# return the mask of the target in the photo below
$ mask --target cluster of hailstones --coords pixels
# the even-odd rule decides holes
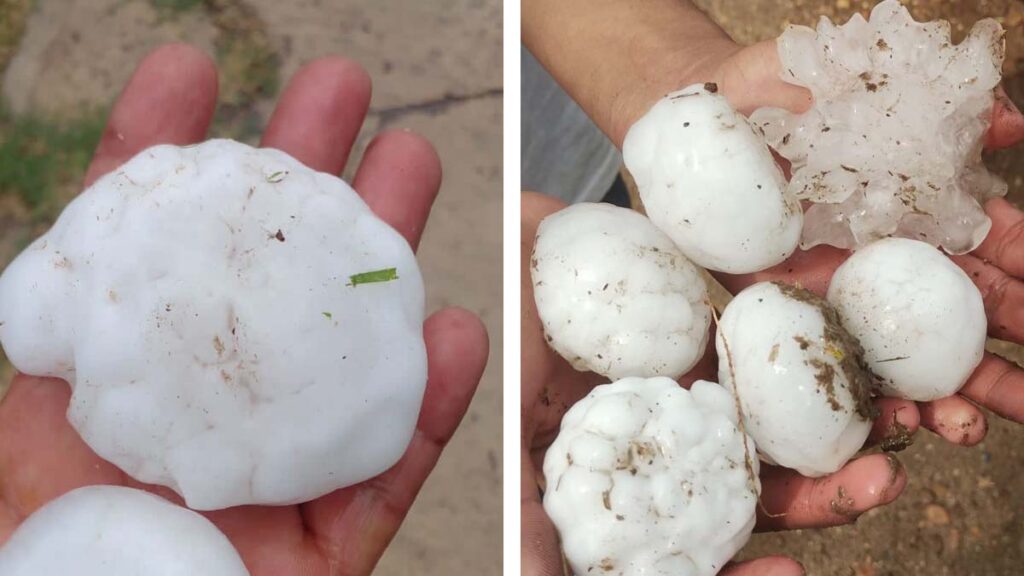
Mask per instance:
[[[551,215],[539,227],[530,266],[535,299],[549,345],[576,368],[602,374],[614,383],[598,387],[569,410],[544,461],[545,507],[560,533],[565,553],[575,573],[714,575],[750,537],[759,493],[758,459],[816,477],[836,472],[863,446],[873,423],[873,397],[883,394],[922,402],[955,394],[982,359],[987,327],[982,297],[967,275],[940,251],[963,252],[978,245],[990,227],[978,203],[1006,188],[983,168],[979,154],[1002,58],[1000,26],[989,19],[978,23],[963,44],[951,46],[947,22],[917,24],[897,1],[885,1],[876,7],[869,22],[858,16],[838,28],[824,18],[816,31],[793,26],[778,40],[786,80],[812,89],[816,105],[802,116],[774,110],[757,111],[753,123],[732,109],[713,84],[696,85],[666,96],[630,129],[622,149],[649,216],[604,204],[578,204]],[[823,242],[857,249],[834,275],[825,299],[795,285],[764,281],[744,289],[723,309],[716,337],[720,384],[698,381],[688,392],[674,382],[698,362],[706,348],[712,310],[698,266],[723,273],[751,273],[776,265],[790,256],[802,238],[805,247]],[[787,184],[769,149],[769,143],[793,163],[793,179]],[[800,200],[814,203],[804,213]]]

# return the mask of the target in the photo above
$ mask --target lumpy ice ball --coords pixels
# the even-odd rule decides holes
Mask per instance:
[[[785,260],[798,245],[802,221],[801,206],[786,191],[786,182],[769,149],[744,116],[733,109],[713,84],[691,86],[663,98],[630,128],[623,145],[624,162],[634,178],[648,215],[655,224],[669,235],[684,254],[700,266],[713,270],[734,273],[746,273],[762,270]]]
[[[336,177],[311,170],[284,153],[216,139],[193,147],[157,146],[142,153],[86,190],[65,209],[51,230],[26,249],[0,277],[0,340],[13,364],[24,373],[66,379],[74,389],[67,418],[94,451],[140,481],[170,486],[197,510],[245,504],[287,504],[306,501],[379,474],[397,461],[411,439],[425,386],[426,356],[422,333],[425,292],[414,256],[404,237],[375,216],[350,187]]]
[[[734,399],[717,384],[697,380],[688,392],[671,379],[661,378],[629,378],[598,387],[565,414],[558,437],[548,449],[544,463],[545,486],[544,507],[560,534],[564,552],[576,575],[607,574],[659,576],[714,576],[747,541],[753,528],[760,485],[753,443],[739,428]]]
[[[815,203],[806,211],[802,242],[804,248],[823,243],[846,248],[862,246],[882,237],[897,236],[924,241],[956,254],[968,252],[981,243],[991,226],[980,204],[1007,191],[1006,183],[986,170],[981,155],[1004,55],[1003,30],[994,19],[979,20],[962,44],[952,45],[948,21],[917,23],[897,0],[878,3],[867,22],[859,14],[840,27],[823,17],[816,30],[791,25],[777,42],[785,81],[809,88],[815,98],[812,110],[799,115],[776,109],[757,110],[751,120],[763,130],[769,144],[793,164],[789,189],[796,197]]]
[[[960,389],[983,357],[987,331],[986,313],[981,295],[967,274],[932,245],[912,240],[894,238],[880,240],[854,253],[834,274],[828,292],[828,299],[838,311],[847,330],[857,338],[864,348],[864,358],[879,380],[883,394],[918,401],[928,401],[950,396]]]
[[[762,282],[744,289],[726,306],[719,323],[716,344],[719,360],[719,377],[722,384],[735,394],[742,408],[746,428],[766,461],[796,470],[805,476],[818,477],[837,471],[862,447],[871,429],[874,410],[871,400],[873,380],[863,361],[861,345],[841,326],[838,314],[823,300],[806,290],[780,283]]]
[[[531,275],[537,308],[549,345],[579,370],[590,370],[614,379],[629,376],[668,376],[676,378],[688,371],[704,354],[711,316],[706,287],[695,266],[687,260],[664,234],[639,213],[607,204],[584,203],[570,206],[546,218],[539,226],[531,262]]]
[[[0,550],[0,574],[11,576],[73,575],[82,576],[248,576],[248,572],[238,554],[226,537],[207,519],[195,512],[175,505],[155,495],[139,490],[115,486],[90,486],[74,490],[46,504],[22,523]]]

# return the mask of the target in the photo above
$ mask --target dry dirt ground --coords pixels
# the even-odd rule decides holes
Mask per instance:
[[[1007,576],[1024,574],[1024,478],[1021,474],[1024,427],[1007,423],[991,416],[988,438],[975,448],[961,448],[944,443],[926,431],[919,432],[912,447],[899,455],[911,479],[902,497],[891,506],[865,514],[855,525],[841,528],[755,535],[742,554],[746,558],[783,552],[802,561],[811,576],[876,576],[917,575],[952,576]],[[778,36],[786,23],[813,24],[821,14],[845,19],[855,11],[865,12],[875,3],[856,0],[696,0],[739,41],[752,42]],[[1020,0],[910,0],[906,2],[918,19],[951,18],[955,35],[962,35],[980,16],[998,17],[1007,29],[1008,57],[1004,71],[1008,76],[1007,87],[1018,105],[1024,103],[1024,3]],[[1010,198],[1020,205],[1024,199],[1024,149],[992,154],[988,162],[1010,182]]]
[[[193,43],[217,58],[221,69],[222,101],[213,132],[255,143],[278,89],[302,63],[325,54],[341,54],[363,63],[375,81],[373,106],[347,173],[351,172],[369,138],[383,128],[411,128],[432,139],[440,154],[446,178],[420,250],[430,310],[457,304],[482,315],[491,333],[491,361],[468,415],[377,570],[376,574],[499,574],[501,570],[501,189],[502,113],[501,4],[499,0],[381,1],[307,0],[0,0],[0,72],[5,70],[0,91],[0,155],[21,159],[14,167],[0,159],[0,257],[5,263],[23,243],[41,230],[77,188],[86,156],[104,115],[138,60],[162,42],[180,40]],[[54,156],[68,160],[57,167],[44,161]],[[36,166],[45,178],[21,167]]]

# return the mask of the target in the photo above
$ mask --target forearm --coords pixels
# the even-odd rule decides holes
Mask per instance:
[[[522,4],[523,41],[529,49],[613,142],[619,147],[632,123],[666,93],[692,83],[712,80],[717,63],[739,49],[728,36],[702,12],[686,0],[524,0]]]

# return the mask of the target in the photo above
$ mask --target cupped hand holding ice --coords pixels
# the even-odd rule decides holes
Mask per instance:
[[[0,338],[13,365],[23,373],[62,378],[73,388],[68,420],[95,452],[139,481],[171,487],[195,510],[210,510],[245,504],[281,505],[307,501],[380,474],[398,460],[411,438],[426,379],[426,357],[422,336],[424,297],[419,267],[405,238],[374,215],[354,191],[338,178],[308,169],[289,155],[271,148],[256,149],[230,140],[211,140],[188,148],[165,145],[150,147],[76,197],[55,223],[0,275]],[[364,430],[381,420],[389,422],[368,436]]]
[[[987,430],[985,416],[976,404],[1014,421],[1024,423],[1024,393],[1024,373],[1016,365],[990,353],[985,353],[979,365],[957,394],[918,404],[907,400],[882,399],[881,405],[894,412],[899,423],[911,432],[920,424],[952,442],[969,445],[981,442]],[[987,237],[972,253],[951,258],[971,278],[982,294],[987,315],[989,336],[1020,343],[1024,341],[1024,331],[1018,330],[1019,318],[1024,312],[1024,265],[1024,234],[1024,215],[1007,201],[997,197],[987,202],[983,209],[993,223]],[[741,49],[724,59],[718,69],[719,86],[736,108],[747,113],[762,107],[781,108],[802,113],[811,105],[810,91],[784,82],[776,42],[770,41]],[[805,251],[799,250],[785,262],[761,272],[740,275],[713,273],[730,292],[737,293],[751,284],[762,281],[779,281],[802,286],[824,296],[834,272],[849,257],[849,252],[828,246],[818,246]],[[1011,147],[1024,140],[1024,117],[1002,89],[997,87],[985,144],[990,149]]]
[[[544,511],[538,489],[541,464],[566,412],[595,387],[609,380],[592,372],[579,371],[552,349],[545,336],[531,282],[531,256],[540,221],[566,207],[561,202],[543,195],[527,193],[522,197],[521,296],[522,315],[521,366],[523,431],[522,458],[523,529],[522,534],[524,575],[561,574],[561,555],[554,526]],[[853,460],[837,473],[814,479],[803,477],[791,470],[765,465],[761,467],[762,497],[758,511],[757,530],[791,529],[828,526],[849,523],[865,511],[894,500],[906,484],[906,475],[896,458],[884,455],[872,455]],[[770,557],[727,567],[722,573],[734,576],[768,574],[795,575],[804,573],[798,563],[783,557]],[[682,380],[686,385],[699,379],[718,380],[717,360],[712,343],[698,363]],[[885,433],[885,426],[876,423],[868,442],[878,441]],[[882,414],[877,422],[890,422],[895,414],[882,405]],[[916,421],[906,422],[915,430]]]
[[[427,386],[411,442],[396,465],[375,478],[300,505],[273,507],[243,506],[206,514],[230,539],[252,574],[368,574],[399,526],[412,501],[468,406],[486,361],[486,333],[476,316],[460,310],[444,310],[428,318],[423,327],[427,359]],[[5,539],[26,517],[48,501],[78,487],[95,483],[142,487],[181,502],[169,489],[142,485],[90,450],[66,420],[70,392],[66,383],[55,379],[18,375],[0,406],[0,485],[4,486],[0,520],[0,540]],[[159,49],[143,61],[115,106],[87,177],[87,185],[121,165],[142,150],[156,144],[195,144],[205,137],[217,95],[216,71],[207,57],[187,46],[175,45]],[[368,76],[357,65],[336,57],[315,61],[297,72],[282,96],[265,135],[263,145],[283,151],[314,170],[336,174],[341,172],[366,111],[370,93]],[[392,132],[379,135],[367,150],[353,184],[364,202],[415,249],[440,183],[440,167],[436,154],[424,140],[408,133]],[[282,230],[283,244],[275,228],[266,238],[282,245],[291,240]],[[344,411],[344,406],[333,406],[322,416],[332,418],[331,410]]]

